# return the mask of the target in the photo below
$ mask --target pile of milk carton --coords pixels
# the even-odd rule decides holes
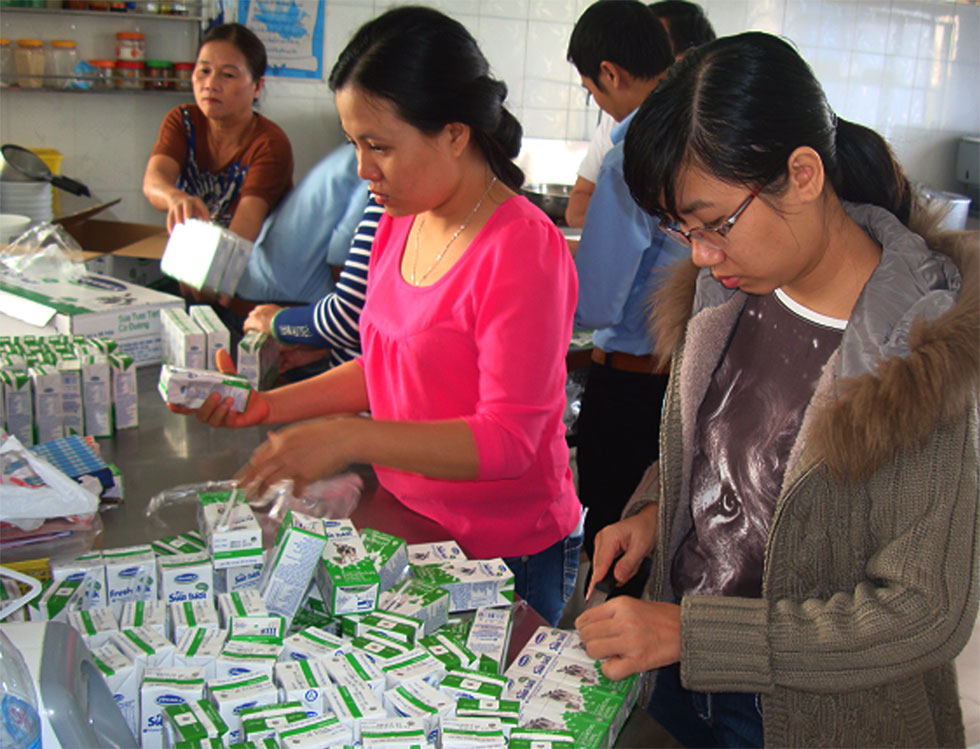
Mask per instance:
[[[349,520],[321,519],[288,512],[272,547],[263,554],[260,529],[248,505],[232,492],[201,493],[197,532],[164,538],[150,545],[110,550],[52,566],[52,579],[31,611],[32,618],[66,620],[81,633],[142,747],[399,747],[611,746],[636,699],[636,678],[611,683],[586,654],[576,633],[541,627],[511,665],[505,669],[510,640],[514,577],[501,559],[468,560],[453,542],[408,546],[404,540],[373,529],[357,530]]]
[[[135,364],[132,357],[119,351],[116,341],[108,338],[63,335],[45,336],[0,336],[0,427],[27,446],[75,434],[102,437],[110,436],[114,430],[138,427],[138,396]]]

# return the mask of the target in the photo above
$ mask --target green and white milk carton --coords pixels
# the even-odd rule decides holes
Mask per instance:
[[[361,540],[366,551],[374,564],[380,578],[380,591],[388,590],[406,573],[408,565],[408,548],[405,540],[372,528],[364,528],[360,533]]]
[[[135,359],[129,355],[121,353],[113,353],[108,356],[111,374],[112,418],[116,430],[135,428],[139,426],[139,416],[138,403],[139,399]]]
[[[205,682],[203,671],[194,668],[156,667],[148,667],[144,672],[141,690],[140,713],[140,744],[143,749],[163,749],[163,711],[165,707],[202,700]]]
[[[201,741],[223,737],[228,731],[228,727],[215,708],[208,700],[202,699],[181,704],[164,706],[162,715],[164,739],[164,746],[172,746],[181,741]]]
[[[316,583],[330,614],[334,615],[364,613],[374,610],[377,606],[380,583],[380,578],[356,531],[350,526],[351,533],[335,521],[325,521],[327,537],[320,561],[316,568]]]
[[[206,352],[204,369],[216,369],[216,354],[219,349],[230,350],[230,331],[210,305],[203,304],[199,305],[190,305],[189,312],[191,318],[205,334],[206,342]]]
[[[445,588],[450,594],[450,611],[464,611],[489,606],[508,606],[514,602],[514,574],[501,558],[482,560],[455,560],[432,565],[419,565],[411,567],[413,574],[418,578]]]
[[[288,627],[303,600],[326,543],[322,520],[312,517],[288,510],[278,531],[259,586],[259,592],[269,612],[283,617]]]

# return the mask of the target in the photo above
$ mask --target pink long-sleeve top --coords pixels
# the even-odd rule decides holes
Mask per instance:
[[[401,277],[400,265],[413,217],[393,218],[385,214],[379,223],[369,267],[367,297],[361,320],[362,360],[372,417],[381,420],[423,421],[463,418],[471,429],[479,452],[480,472],[475,480],[444,480],[375,465],[379,482],[407,507],[442,524],[471,556],[482,558],[536,554],[568,535],[576,527],[581,509],[574,489],[562,416],[565,403],[566,356],[577,298],[577,275],[564,238],[544,214],[522,196],[514,196],[500,205],[449,272],[428,287],[414,287]]]

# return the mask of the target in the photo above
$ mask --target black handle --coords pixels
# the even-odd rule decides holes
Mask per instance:
[[[69,192],[75,195],[90,196],[89,189],[84,184],[63,176],[51,176],[50,183],[59,188]]]

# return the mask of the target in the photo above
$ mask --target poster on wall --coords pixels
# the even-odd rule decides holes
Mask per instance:
[[[321,80],[323,76],[323,47],[325,0],[238,0],[238,22],[248,26],[262,41],[266,48],[268,59],[267,75],[302,79]]]

